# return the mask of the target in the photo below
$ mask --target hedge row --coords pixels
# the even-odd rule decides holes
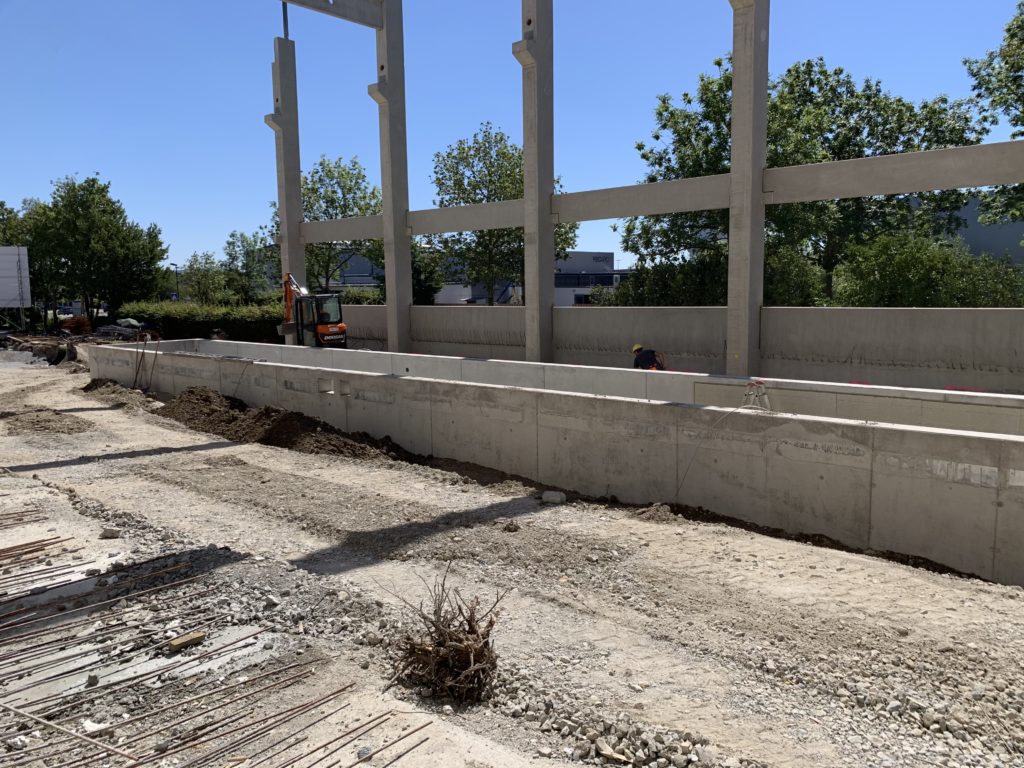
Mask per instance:
[[[277,327],[282,321],[282,310],[280,304],[227,306],[198,304],[190,302],[161,301],[157,302],[133,302],[124,304],[118,314],[122,317],[133,318],[157,330],[163,339],[196,338],[209,338],[214,329],[221,329],[231,340],[258,342],[278,342],[284,340],[277,334]]]

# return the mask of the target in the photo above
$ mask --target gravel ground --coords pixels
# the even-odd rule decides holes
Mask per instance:
[[[120,525],[135,559],[213,548],[240,556],[217,570],[231,620],[293,637],[300,622],[303,647],[332,659],[332,674],[356,678],[364,695],[438,718],[435,751],[405,758],[407,765],[523,765],[540,760],[644,766],[716,765],[815,766],[1024,766],[1024,591],[763,535],[722,524],[680,519],[666,507],[636,509],[575,500],[544,504],[540,489],[490,473],[406,463],[377,450],[342,456],[227,440],[161,417],[144,397],[110,388],[83,393],[86,378],[40,367],[0,369],[0,457],[12,474],[0,477],[0,494],[58,494],[68,502],[67,523]],[[380,693],[391,674],[393,646],[411,622],[401,598],[416,601],[450,562],[452,578],[464,593],[489,597],[510,588],[494,635],[502,665],[493,697],[482,705],[456,708],[401,685]],[[43,430],[10,428],[19,416]]]

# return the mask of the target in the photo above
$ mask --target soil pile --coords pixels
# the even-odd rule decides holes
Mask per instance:
[[[7,435],[19,435],[33,433],[72,434],[82,433],[93,429],[94,425],[90,422],[74,415],[55,411],[50,409],[41,408],[16,412],[8,411],[0,411],[0,421],[6,428]]]
[[[407,452],[388,438],[376,439],[364,433],[347,434],[320,420],[302,414],[268,406],[250,410],[242,401],[203,387],[189,387],[159,411],[159,415],[173,419],[195,430],[211,433],[242,443],[256,443],[316,454],[334,455],[367,460],[400,460],[412,461],[418,458]]]
[[[92,379],[81,390],[95,399],[115,405],[130,408],[148,409],[153,405],[153,401],[148,398],[139,390],[129,389],[109,379]]]

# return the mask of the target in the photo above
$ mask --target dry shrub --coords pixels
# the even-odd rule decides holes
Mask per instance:
[[[457,589],[447,585],[449,566],[444,575],[436,580],[433,586],[426,584],[429,599],[417,607],[402,598],[405,603],[416,612],[424,630],[422,634],[406,636],[399,641],[395,675],[391,683],[401,679],[410,684],[428,688],[434,696],[465,703],[480,702],[490,690],[497,667],[498,657],[490,637],[498,615],[497,607],[508,592],[498,594],[488,609],[482,611],[479,597],[464,598]]]
[[[60,326],[61,328],[68,331],[73,335],[86,335],[91,333],[92,329],[91,324],[87,316],[83,315],[78,315],[62,320]]]

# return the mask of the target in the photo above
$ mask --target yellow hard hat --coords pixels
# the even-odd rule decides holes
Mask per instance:
[[[631,351],[634,354],[643,349],[642,345],[638,343],[632,346]]]

